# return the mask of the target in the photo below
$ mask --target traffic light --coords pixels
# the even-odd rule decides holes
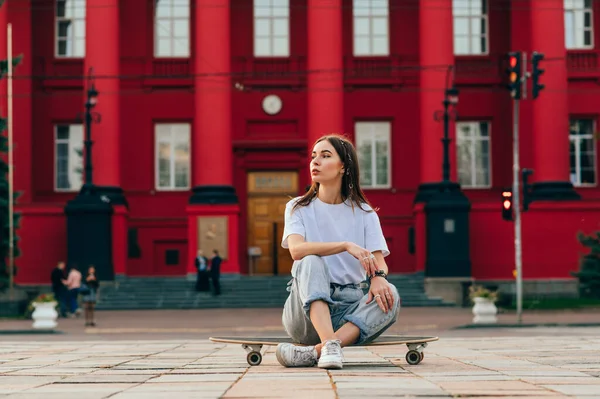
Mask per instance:
[[[533,52],[532,57],[532,96],[535,100],[539,95],[540,91],[542,91],[545,87],[545,85],[539,83],[540,77],[544,72],[545,70],[539,68],[539,64],[544,58],[544,54],[536,52]]]
[[[513,204],[512,191],[508,190],[504,190],[502,193],[502,217],[504,220],[511,221],[513,220]]]
[[[522,76],[522,56],[521,52],[508,52],[509,60],[509,66],[507,70],[509,77],[509,81],[508,88],[511,93],[511,97],[515,99],[521,99],[522,95],[522,84],[521,80]]]

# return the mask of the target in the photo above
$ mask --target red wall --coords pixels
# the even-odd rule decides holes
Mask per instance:
[[[76,121],[83,108],[83,60],[54,60],[52,0],[32,11],[10,3],[9,21],[14,24],[15,52],[26,56],[16,75],[42,77],[15,80],[15,98],[16,182],[25,216],[20,234],[23,256],[17,260],[20,282],[47,282],[50,267],[66,256],[64,205],[75,194],[53,193],[53,123]],[[179,60],[153,60],[152,1],[130,0],[120,3],[121,92],[100,94],[99,101],[110,101],[111,96],[120,96],[120,180],[129,204],[128,227],[137,228],[142,258],[127,259],[126,274],[147,276],[153,268],[153,245],[157,240],[187,240],[188,221],[186,211],[190,192],[163,193],[154,191],[154,122],[195,122],[193,78],[165,79],[163,75],[193,74],[195,58]],[[417,6],[391,8],[391,56],[387,58],[356,60],[352,57],[352,0],[343,0],[343,39],[345,76],[344,129],[352,138],[354,121],[383,119],[392,121],[392,189],[366,191],[372,203],[380,208],[380,217],[392,254],[388,260],[392,273],[422,270],[424,244],[417,238],[418,255],[408,254],[408,229],[415,224],[413,201],[420,179],[420,92],[428,88],[419,88],[419,52],[428,43],[406,39],[418,32],[419,11]],[[300,191],[308,182],[306,68],[307,40],[307,0],[291,0],[291,58],[254,61],[252,54],[252,6],[232,8],[232,58],[233,82],[244,85],[244,91],[232,89],[232,105],[234,182],[240,201],[239,250],[241,271],[246,273],[247,219],[246,173],[250,170],[300,170]],[[502,85],[504,74],[501,58],[508,50],[529,47],[527,24],[517,24],[508,7],[491,7],[489,16],[491,56],[456,58],[456,79],[460,92],[458,120],[488,120],[492,122],[492,190],[465,190],[474,205],[470,223],[473,273],[476,278],[510,278],[514,264],[512,224],[500,220],[500,190],[512,182],[511,101]],[[524,253],[525,277],[567,277],[581,248],[572,238],[578,230],[599,228],[592,217],[600,206],[568,203],[548,206],[535,204],[523,220],[524,237],[528,246]],[[598,51],[569,52],[569,115],[598,118],[600,95],[596,88]],[[523,101],[521,125],[521,166],[532,167],[535,146],[531,133],[531,101]],[[282,96],[283,112],[268,118],[261,109],[261,99],[272,92]],[[579,189],[585,199],[600,199],[598,188]],[[600,26],[600,4],[595,4],[596,27]],[[552,235],[536,228],[545,222]],[[443,88],[433,88],[440,92],[439,111],[442,107]],[[533,249],[537,245],[552,249],[540,252]],[[455,155],[452,149],[451,164],[454,172]],[[190,27],[194,31],[194,11]],[[444,132],[439,122],[439,137]]]
[[[578,270],[580,255],[587,252],[577,239],[577,233],[589,234],[600,230],[600,209],[596,201],[579,201],[558,203],[542,202],[534,202],[528,211],[522,214],[522,259],[524,279],[546,279],[571,277],[570,272]],[[499,204],[475,204],[470,217],[470,239],[472,262],[472,276],[477,279],[512,279],[515,262],[514,223],[507,222],[498,217]]]
[[[15,260],[17,271],[16,281],[20,284],[41,283],[49,283],[51,272],[58,262],[66,258],[67,251],[65,239],[66,235],[66,224],[62,207],[57,206],[29,205],[17,206],[15,211],[22,213],[21,226],[17,232],[20,241],[19,245],[21,252],[21,256]]]

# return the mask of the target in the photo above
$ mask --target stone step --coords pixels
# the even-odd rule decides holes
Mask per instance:
[[[234,276],[224,275],[221,279],[222,295],[214,298],[210,293],[194,291],[195,281],[180,277],[170,277],[128,278],[120,281],[104,283],[101,288],[101,301],[97,304],[97,309],[113,310],[138,309],[183,309],[206,308],[249,308],[282,307],[289,294],[285,287],[292,276]],[[402,306],[454,306],[454,304],[445,302],[440,298],[428,298],[424,293],[424,280],[422,272],[413,274],[389,275],[389,281],[397,287],[402,297]]]

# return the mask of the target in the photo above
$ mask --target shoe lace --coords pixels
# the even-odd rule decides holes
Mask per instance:
[[[340,347],[341,341],[339,340],[328,340],[330,341],[326,341],[323,347],[323,354],[329,355],[340,356],[341,356],[341,345]]]
[[[314,349],[314,347],[307,347],[295,346],[294,349],[293,353],[293,357],[294,361],[300,361],[305,362],[310,361],[315,362]]]

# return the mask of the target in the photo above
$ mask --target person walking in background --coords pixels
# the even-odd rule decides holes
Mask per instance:
[[[76,265],[71,266],[67,276],[66,285],[68,292],[68,300],[70,315],[71,317],[80,316],[81,310],[78,305],[78,301],[79,289],[81,285],[82,275],[77,268]]]
[[[195,259],[195,264],[197,272],[196,291],[210,291],[209,271],[208,266],[208,260],[203,254],[203,252],[200,248],[197,252],[197,255]]]
[[[85,326],[96,326],[94,318],[94,313],[95,305],[98,299],[99,283],[95,274],[95,266],[90,266],[87,274],[85,280],[85,285],[82,289],[83,293],[82,301],[84,305],[85,322]]]
[[[68,293],[67,289],[65,285],[65,262],[59,261],[56,266],[51,273],[51,280],[52,290],[55,298],[59,305],[59,312],[61,317],[67,317],[67,297]]]
[[[217,296],[221,294],[220,281],[220,266],[222,262],[222,258],[220,257],[217,249],[214,249],[213,252],[214,255],[211,260],[210,270],[210,274],[213,284],[213,295]]]

